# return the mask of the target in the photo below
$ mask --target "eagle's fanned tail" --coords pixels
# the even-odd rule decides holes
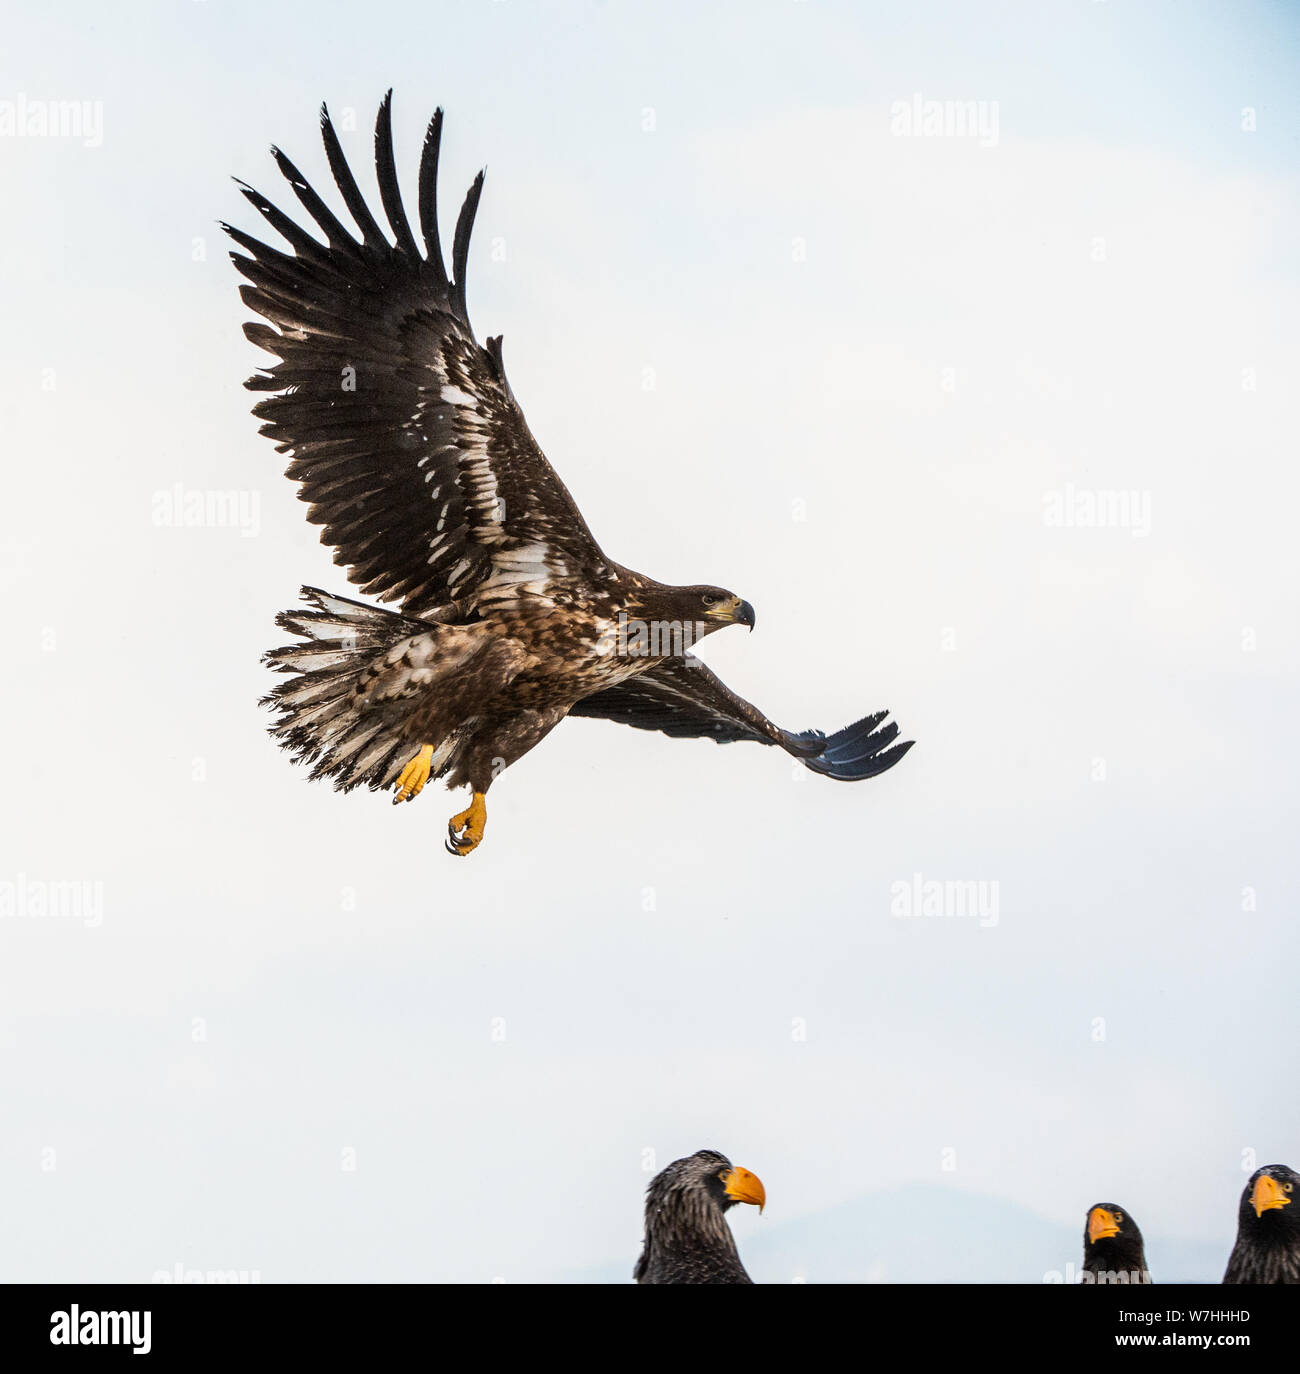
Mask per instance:
[[[283,611],[275,620],[281,628],[303,637],[301,642],[266,652],[263,661],[276,670],[294,675],[271,690],[259,704],[272,707],[279,716],[268,732],[301,763],[313,765],[311,778],[329,777],[337,789],[347,792],[364,783],[374,790],[390,784],[410,757],[413,748],[401,729],[404,713],[395,708],[359,712],[357,687],[374,662],[398,643],[433,631],[435,625],[303,586],[301,596],[311,609]]]

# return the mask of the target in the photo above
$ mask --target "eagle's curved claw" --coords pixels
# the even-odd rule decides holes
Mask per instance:
[[[451,817],[448,823],[448,838],[445,844],[448,852],[457,856],[464,857],[474,850],[482,840],[486,823],[486,809],[484,793],[475,791],[470,806],[465,810]]]
[[[411,800],[419,795],[429,778],[433,753],[433,746],[424,744],[419,751],[406,765],[396,780],[393,804]]]

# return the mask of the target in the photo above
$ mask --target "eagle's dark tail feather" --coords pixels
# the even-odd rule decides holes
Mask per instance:
[[[881,726],[888,712],[882,711],[868,716],[824,739],[821,750],[818,754],[803,758],[804,765],[813,771],[836,780],[862,780],[882,773],[898,763],[910,749],[915,741],[893,744],[900,730],[896,722]]]
[[[313,764],[312,778],[330,777],[338,790],[348,791],[364,783],[376,790],[391,783],[412,755],[412,745],[399,728],[402,715],[397,709],[357,710],[356,686],[367,669],[396,643],[432,630],[428,620],[416,620],[305,586],[300,594],[310,608],[284,611],[276,617],[276,625],[302,637],[300,642],[267,652],[262,660],[278,672],[295,674],[272,689],[260,702],[276,710],[279,718],[268,730],[300,763]]]

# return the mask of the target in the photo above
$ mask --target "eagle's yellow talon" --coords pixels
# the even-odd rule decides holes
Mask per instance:
[[[484,793],[475,791],[469,807],[449,820],[447,850],[459,856],[465,856],[474,850],[482,840],[486,823],[486,809]]]
[[[419,795],[429,778],[434,747],[425,744],[407,764],[397,778],[395,786],[394,804],[410,800]]]

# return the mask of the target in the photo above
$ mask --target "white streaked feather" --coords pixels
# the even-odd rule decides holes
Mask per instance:
[[[397,746],[392,733],[384,730],[379,739],[358,756],[353,765],[353,775],[364,776],[392,750]]]
[[[368,729],[360,729],[355,735],[342,741],[336,749],[332,751],[332,759],[336,762],[344,762],[375,737],[384,727],[382,722],[375,724]]]
[[[278,666],[287,667],[299,672],[309,672],[338,667],[353,661],[357,657],[353,648],[335,649],[326,649],[305,645],[301,648],[275,651],[274,663]]]
[[[296,711],[302,708],[329,701],[343,694],[351,680],[351,675],[346,679],[333,675],[319,681],[304,681],[300,685],[291,684],[276,697],[277,702]]]

